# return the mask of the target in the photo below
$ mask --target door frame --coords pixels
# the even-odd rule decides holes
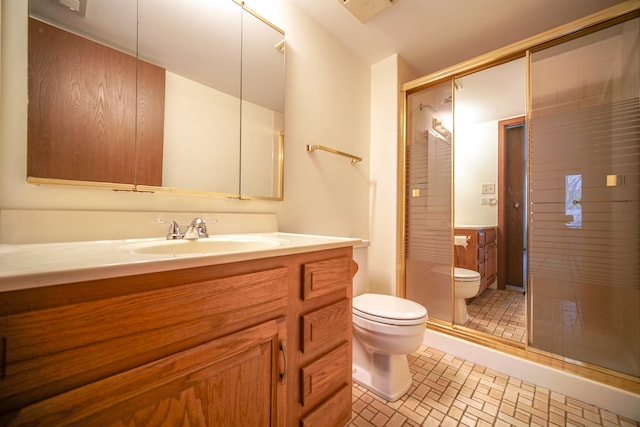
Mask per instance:
[[[505,200],[506,193],[505,186],[506,158],[506,150],[505,146],[506,136],[506,129],[518,125],[526,125],[526,119],[525,115],[498,121],[498,177],[497,194],[498,216],[497,245],[498,249],[497,254],[497,289],[506,289],[506,254],[504,249],[506,248],[505,223],[505,219],[507,214]],[[526,153],[527,147],[527,140],[525,131],[524,149]],[[522,189],[526,198],[526,188]],[[523,282],[523,288],[526,289],[526,285]],[[523,237],[526,237],[522,229]]]

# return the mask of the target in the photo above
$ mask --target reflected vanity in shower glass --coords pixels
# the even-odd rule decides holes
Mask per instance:
[[[451,322],[453,317],[452,308],[453,271],[451,246],[453,240],[451,179],[452,181],[452,85],[449,81],[415,93],[408,96],[407,115],[406,172],[406,245],[405,249],[406,269],[406,297],[421,304],[427,308],[430,320],[437,319],[446,322]]]
[[[490,230],[498,230],[497,248],[498,258],[502,255],[503,274],[493,275],[489,274],[499,266],[495,257],[486,257],[489,247],[480,244],[467,247],[459,246],[454,247],[454,266],[482,272],[484,282],[475,298],[467,299],[467,309],[469,321],[459,326],[524,344],[526,334],[524,280],[523,275],[525,230],[523,220],[525,203],[521,198],[518,203],[506,203],[511,197],[524,196],[524,157],[525,135],[521,130],[519,140],[506,139],[500,144],[501,122],[521,118],[523,122],[526,111],[526,57],[519,58],[472,73],[455,79],[454,132],[455,138],[453,158],[454,168],[454,229],[463,235],[468,230],[478,230],[485,235]],[[509,283],[504,279],[512,275],[519,276],[519,281]],[[483,184],[494,184],[492,189],[483,193]],[[505,177],[509,172],[520,179],[510,179]],[[506,260],[506,253],[513,254],[513,259]],[[477,260],[473,267],[470,260]],[[521,286],[508,286],[517,283]],[[515,170],[508,170],[507,165]],[[492,280],[487,277],[498,277]]]
[[[639,221],[640,201],[640,17],[531,54],[532,110],[530,124],[530,206],[529,232],[530,346],[640,377],[640,225]]]
[[[405,294],[429,309],[428,328],[489,347],[636,393],[640,376],[640,178],[640,11],[636,5],[626,4],[624,13],[611,7],[605,17],[594,15],[515,45],[403,84],[405,129],[402,148],[407,172],[402,175],[404,191],[399,197],[405,223],[401,241],[404,251],[400,264]],[[461,326],[452,320],[454,285],[451,275],[455,259],[453,228],[468,225],[484,225],[493,220],[484,216],[492,207],[478,202],[485,196],[483,184],[495,182],[476,163],[487,162],[487,170],[497,168],[487,154],[498,140],[498,177],[517,177],[525,193],[521,204],[498,192],[508,184],[496,182],[497,204],[523,206],[523,270],[510,276],[498,270],[496,287],[526,291],[525,332],[522,341],[477,328],[470,321]],[[435,165],[448,136],[438,132],[446,121],[437,115],[444,104],[454,107],[453,151]],[[504,167],[506,139],[517,140],[515,152],[524,157],[524,177]],[[506,249],[503,223],[498,219],[498,255],[513,252]],[[443,267],[449,274],[448,280],[438,281],[435,271]],[[514,110],[502,110],[512,98],[520,100]],[[515,69],[517,74],[507,75],[496,72],[505,67]],[[500,113],[477,120],[474,115],[492,111]],[[518,127],[517,138],[505,130]],[[476,297],[466,306],[469,310],[480,298]],[[526,277],[521,285],[513,280]]]

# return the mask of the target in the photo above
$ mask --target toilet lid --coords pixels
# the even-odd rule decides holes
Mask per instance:
[[[415,302],[402,298],[387,295],[375,294],[364,294],[353,298],[353,310],[355,314],[373,321],[378,321],[383,323],[399,325],[412,325],[421,323],[425,321],[427,316],[427,311],[425,307]]]
[[[463,281],[461,282],[470,281],[474,281],[480,279],[480,273],[472,270],[461,268],[456,267],[454,270],[454,276],[456,281]]]

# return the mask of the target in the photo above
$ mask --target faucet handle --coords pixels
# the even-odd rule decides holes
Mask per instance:
[[[157,219],[158,224],[159,223],[169,223],[170,225],[169,231],[167,235],[166,236],[167,240],[172,240],[181,239],[182,237],[178,223],[174,220],[167,220]]]
[[[189,239],[204,238],[209,237],[206,224],[208,222],[200,217],[195,217],[192,221],[183,236],[184,239]],[[209,222],[214,223],[218,221],[214,219],[215,220],[209,220]]]

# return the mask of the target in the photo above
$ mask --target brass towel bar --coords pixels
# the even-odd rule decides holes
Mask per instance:
[[[343,152],[335,149],[318,144],[313,145],[306,145],[306,151],[311,152],[311,151],[320,150],[346,157],[350,159],[350,164],[355,164],[364,160],[360,157]]]

